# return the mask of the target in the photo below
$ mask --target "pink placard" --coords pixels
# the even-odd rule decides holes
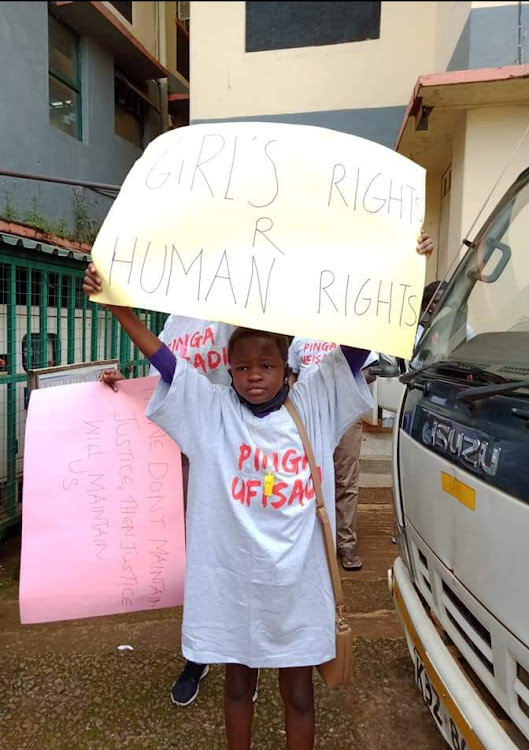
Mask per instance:
[[[27,418],[24,469],[22,551],[20,590],[21,623],[47,622],[169,607],[182,604],[185,561],[181,457],[178,447],[165,432],[145,418],[145,408],[158,378],[150,377],[120,382],[117,394],[101,383],[84,383],[39,389],[32,393]]]

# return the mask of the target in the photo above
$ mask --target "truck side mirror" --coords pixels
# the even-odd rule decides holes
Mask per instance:
[[[380,364],[372,367],[368,367],[368,374],[374,378],[376,377],[387,378],[396,378],[400,376],[400,372],[398,367],[394,365],[388,363],[386,364]]]

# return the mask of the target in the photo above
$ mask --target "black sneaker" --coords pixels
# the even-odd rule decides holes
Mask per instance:
[[[174,704],[178,706],[183,707],[190,705],[196,698],[199,692],[201,680],[205,678],[209,671],[209,665],[197,664],[188,660],[180,676],[171,689],[171,699]]]

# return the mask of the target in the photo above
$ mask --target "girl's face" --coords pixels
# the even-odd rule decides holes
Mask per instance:
[[[239,339],[235,344],[231,353],[230,364],[234,387],[239,394],[252,404],[259,404],[264,403],[275,396],[285,381],[285,363],[275,342],[267,337],[255,336]]]

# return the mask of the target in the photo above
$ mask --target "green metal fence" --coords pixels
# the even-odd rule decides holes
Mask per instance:
[[[26,241],[7,235],[0,236],[0,533],[19,519],[21,510],[21,484],[23,464],[25,421],[28,398],[27,371],[36,368],[111,359],[118,359],[123,373],[129,378],[147,374],[148,366],[137,349],[107,310],[87,301],[81,287],[86,258],[61,249]],[[135,310],[156,334],[162,329],[166,314]]]

